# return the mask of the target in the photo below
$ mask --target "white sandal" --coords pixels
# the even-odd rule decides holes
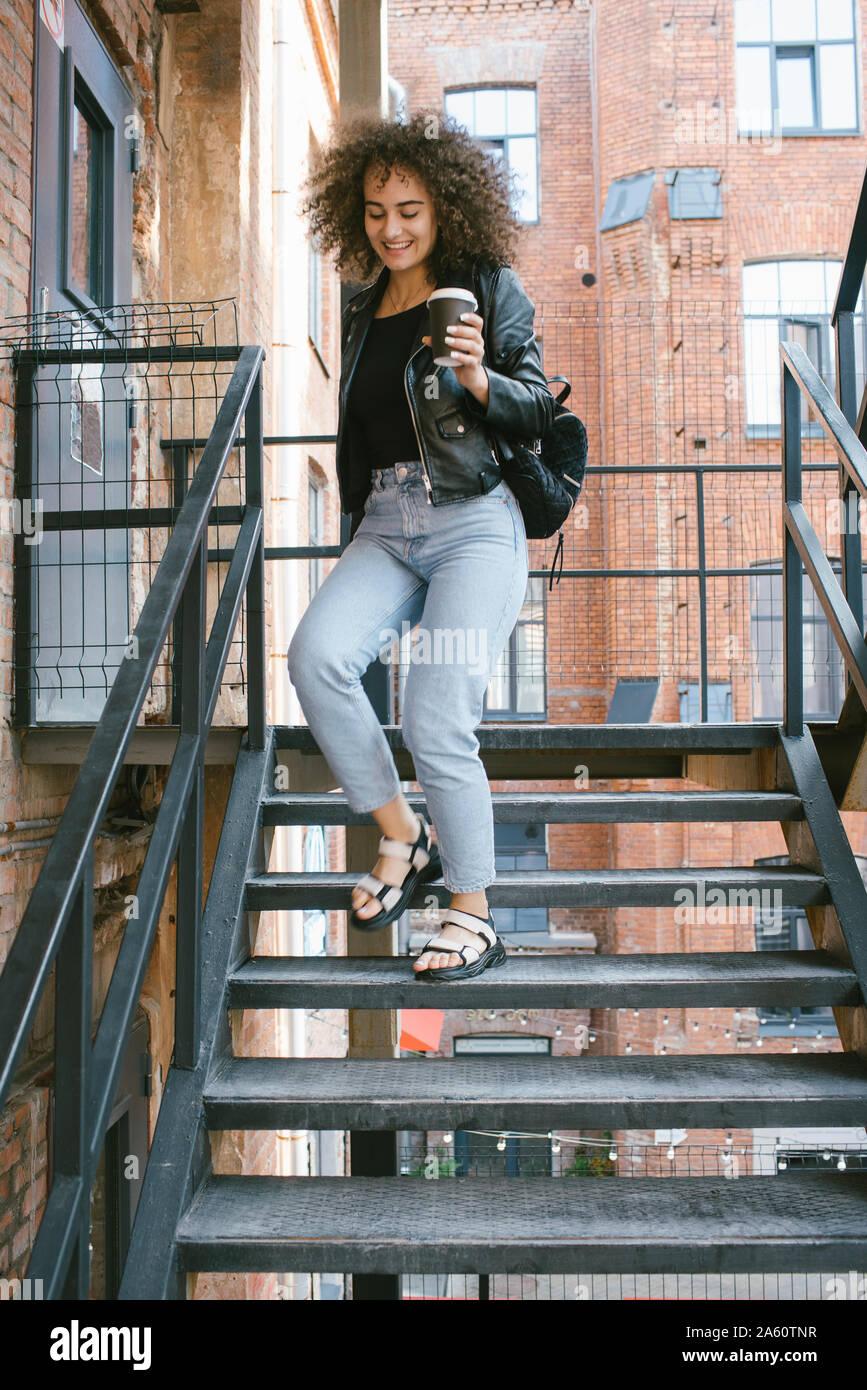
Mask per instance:
[[[397,886],[385,883],[370,872],[362,877],[355,886],[369,893],[372,897],[359,904],[359,909],[372,899],[378,899],[382,905],[378,911],[371,915],[360,918],[355,908],[350,909],[349,918],[353,926],[362,930],[376,930],[394,921],[407,907],[419,882],[427,882],[440,876],[442,869],[438,846],[431,836],[431,826],[421,813],[416,813],[419,823],[419,831],[415,842],[398,841],[382,835],[379,841],[379,855],[385,857],[392,856],[407,859],[410,867],[401,885]]]
[[[465,928],[483,938],[486,944],[483,950],[471,945],[459,946],[442,933],[426,943],[419,955],[438,948],[445,954],[454,952],[459,955],[464,963],[460,966],[430,967],[420,971],[413,971],[417,978],[428,980],[437,979],[452,980],[473,977],[490,967],[506,963],[506,953],[504,945],[496,933],[493,917],[490,911],[486,920],[475,914],[452,908],[446,912],[440,924],[442,929],[449,923]],[[470,961],[464,953],[469,951],[476,953]]]

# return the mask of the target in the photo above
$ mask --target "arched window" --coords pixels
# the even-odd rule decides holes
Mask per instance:
[[[452,90],[444,92],[444,108],[447,115],[453,117],[486,147],[505,160],[510,171],[516,174],[520,193],[517,209],[520,219],[525,222],[539,222],[537,105],[535,87],[508,86]]]

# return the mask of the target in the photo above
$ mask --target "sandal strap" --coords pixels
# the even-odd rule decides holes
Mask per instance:
[[[440,922],[441,928],[450,922],[483,936],[489,945],[493,946],[497,939],[496,929],[492,926],[490,915],[488,921],[483,921],[480,917],[458,909],[450,908]]]
[[[417,813],[420,825],[419,834],[414,842],[403,842],[382,835],[378,846],[380,855],[406,859],[414,869],[425,868],[430,861],[430,827],[422,815]]]
[[[355,886],[367,892],[381,901],[386,912],[390,910],[399,899],[401,895],[402,889],[393,885],[387,884],[370,873],[358,880]]]
[[[452,941],[440,935],[427,942],[419,954],[423,955],[430,950],[441,951],[445,954],[454,953],[458,954],[465,965],[470,964],[479,959],[484,952],[472,945],[457,945]],[[471,949],[475,951],[474,961],[467,962],[464,952]],[[486,945],[485,950],[489,949]]]
[[[409,861],[412,867],[425,867],[430,859],[430,855],[423,847],[393,840],[386,837],[381,837],[378,847],[380,855],[400,858]]]

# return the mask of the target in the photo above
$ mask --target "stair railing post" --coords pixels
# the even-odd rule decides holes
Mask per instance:
[[[707,627],[707,573],[703,471],[701,467],[697,467],[695,473],[697,517],[697,530],[699,581],[699,625],[700,647],[700,722],[708,722],[708,650]]]
[[[850,525],[850,517],[859,518],[860,493],[841,462],[838,473],[842,530],[841,563],[842,567],[841,586],[860,630],[864,632],[864,614],[860,525]],[[843,414],[854,430],[857,425],[858,404],[856,378],[854,313],[850,310],[838,312],[835,327],[835,337],[837,400]],[[851,681],[851,676],[845,671],[845,682],[847,689]]]
[[[246,592],[248,736],[250,749],[264,750],[266,728],[264,562],[265,529],[263,524],[250,571]],[[248,507],[263,507],[263,470],[264,428],[262,368],[260,364],[244,415],[245,459],[245,500]]]
[[[172,654],[171,665],[172,679],[171,702],[171,724],[179,724],[180,690],[180,670],[183,648],[182,617],[182,605],[178,605],[172,627]],[[183,503],[187,488],[188,452],[186,446],[174,446],[171,450],[172,476],[172,502],[174,507],[179,510]]]
[[[54,1015],[54,1116],[52,1146],[52,1181],[62,1176],[81,1180],[76,1209],[69,1223],[74,1232],[71,1256],[67,1264],[62,1298],[82,1301],[90,1297],[90,1192],[84,1188],[88,1144],[87,1123],[92,1066],[92,1044],[94,859],[92,843],[82,861],[79,884],[56,961]]]
[[[782,410],[781,414],[782,442],[783,521],[783,723],[787,736],[801,736],[804,728],[803,634],[803,587],[801,558],[791,531],[789,511],[790,505],[802,501],[800,390],[786,357],[782,354]]]
[[[180,607],[184,646],[180,656],[180,738],[200,738],[200,746],[183,821],[177,857],[175,1032],[175,1065],[191,1069],[196,1066],[200,1047],[201,942],[204,835],[205,634],[207,541],[207,529],[197,546],[195,558],[186,582]]]

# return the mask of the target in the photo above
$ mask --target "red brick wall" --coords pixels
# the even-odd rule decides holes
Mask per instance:
[[[19,1092],[13,1107],[8,1107],[0,1119],[0,1277],[22,1276],[44,1207],[47,1191],[47,1142],[44,1136],[49,1094],[45,1087],[32,1086]]]

